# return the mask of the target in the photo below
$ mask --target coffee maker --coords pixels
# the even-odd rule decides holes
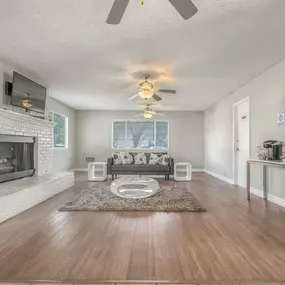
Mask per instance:
[[[267,140],[269,141],[264,141],[261,146],[260,151],[262,148],[262,157],[258,156],[262,159],[274,161],[280,161],[281,159],[283,148],[283,143],[279,141],[273,140]]]

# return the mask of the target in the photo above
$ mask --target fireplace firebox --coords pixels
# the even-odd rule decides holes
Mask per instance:
[[[33,137],[12,135],[6,135],[0,134],[0,182],[2,182],[34,175],[35,171],[34,166],[34,150],[35,138]]]

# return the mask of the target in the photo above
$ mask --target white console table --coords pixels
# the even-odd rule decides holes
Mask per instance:
[[[266,201],[268,197],[267,180],[267,167],[284,168],[285,171],[285,162],[273,161],[262,160],[256,159],[251,159],[247,161],[247,197],[249,201],[250,199],[250,195],[251,175],[251,164],[255,164],[262,165],[262,169],[263,185],[263,192],[264,198]]]

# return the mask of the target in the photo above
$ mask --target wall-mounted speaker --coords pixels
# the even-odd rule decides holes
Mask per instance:
[[[6,81],[5,84],[5,94],[9,96],[13,95],[12,94],[12,90],[13,86],[11,82]]]

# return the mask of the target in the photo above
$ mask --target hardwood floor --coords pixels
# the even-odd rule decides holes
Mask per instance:
[[[245,189],[230,185],[206,174],[196,173],[191,183],[186,183],[160,180],[162,184],[172,185],[177,184],[188,188],[208,211],[204,213],[163,213],[141,212],[57,212],[59,206],[71,198],[88,184],[85,173],[76,175],[76,186],[9,220],[0,225],[0,280],[5,281],[13,280],[18,281],[50,280],[72,282],[84,281],[88,282],[112,280],[136,280],[147,281],[154,280],[188,282],[240,282],[263,281],[281,282],[285,280],[285,209],[254,196],[248,205]]]

